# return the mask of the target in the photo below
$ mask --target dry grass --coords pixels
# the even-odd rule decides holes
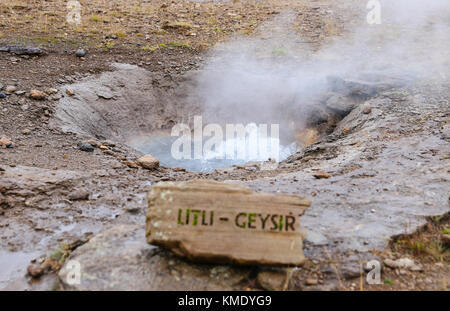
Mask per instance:
[[[27,42],[34,42],[51,45],[73,45],[91,47],[105,45],[128,48],[132,46],[144,49],[157,45],[162,42],[173,47],[187,47],[187,45],[178,43],[189,42],[189,48],[197,48],[208,47],[234,33],[249,35],[263,22],[271,18],[285,8],[286,1],[265,0],[259,1],[254,0],[222,2],[196,2],[185,0],[181,0],[164,4],[159,0],[150,0],[146,2],[135,0],[124,1],[120,0],[79,0],[81,7],[81,25],[69,24],[66,19],[69,12],[66,1],[54,1],[50,2],[38,0],[20,1],[0,0],[0,21],[1,39],[10,43]],[[300,1],[293,3],[288,0],[290,9],[305,11],[304,6],[309,5],[309,1]],[[114,44],[103,42],[112,34],[116,35]]]
[[[405,252],[415,257],[421,257],[433,261],[450,262],[450,248],[442,243],[441,236],[450,230],[450,218],[448,215],[444,217],[431,217],[426,225],[422,229],[415,233],[410,235],[401,235],[394,240],[392,244],[392,249],[397,252]]]

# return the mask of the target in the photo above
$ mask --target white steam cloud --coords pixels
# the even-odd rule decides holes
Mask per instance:
[[[323,101],[329,91],[327,77],[332,76],[376,82],[391,83],[410,83],[415,81],[447,79],[450,72],[448,44],[449,40],[450,2],[446,0],[391,0],[381,2],[381,25],[370,25],[365,21],[368,11],[364,4],[364,10],[360,15],[360,22],[351,21],[355,29],[347,29],[345,34],[328,40],[322,44],[319,50],[315,50],[312,45],[292,32],[292,23],[296,17],[294,13],[284,14],[262,27],[254,38],[236,38],[217,47],[200,75],[195,93],[196,99],[203,103],[205,119],[210,122],[235,123],[279,123],[282,137],[293,129],[291,125],[295,123],[296,130],[304,126],[311,114],[311,107]]]

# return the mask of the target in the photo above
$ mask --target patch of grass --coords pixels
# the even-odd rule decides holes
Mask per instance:
[[[181,42],[175,41],[168,43],[168,46],[173,47],[179,47],[186,48],[190,48],[190,42],[188,41]]]
[[[390,286],[394,284],[394,281],[388,278],[385,278],[384,280],[384,284],[389,285],[390,285]]]
[[[117,37],[122,38],[126,37],[127,35],[127,34],[121,31],[117,31],[116,34]]]
[[[71,253],[69,245],[66,243],[64,242],[59,245],[59,246],[50,256],[49,258],[58,262],[64,262],[70,254]]]
[[[442,229],[440,233],[443,234],[450,234],[450,228],[444,228],[443,231]]]
[[[92,15],[90,19],[95,22],[97,22],[101,21],[101,18],[97,15]]]
[[[146,45],[142,47],[141,46],[141,50],[148,51],[154,51],[158,49],[159,49],[159,45],[149,46],[151,45]]]

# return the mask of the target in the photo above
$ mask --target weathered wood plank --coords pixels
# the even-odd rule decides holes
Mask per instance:
[[[149,243],[162,246],[169,249],[176,254],[196,261],[243,264],[278,265],[301,265],[305,260],[302,249],[303,239],[299,219],[311,202],[296,195],[282,194],[256,193],[244,186],[229,183],[201,180],[185,182],[162,182],[152,187],[148,195],[148,201],[149,205],[146,222],[146,236]]]

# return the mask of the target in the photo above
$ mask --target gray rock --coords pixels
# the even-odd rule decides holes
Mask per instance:
[[[316,231],[310,230],[306,230],[307,234],[305,240],[306,241],[315,245],[327,245],[329,242],[327,238],[322,234]]]
[[[81,141],[77,143],[77,147],[78,146],[80,150],[88,152],[92,152],[94,151],[94,147],[90,144],[85,142],[81,142]]]
[[[76,56],[79,57],[83,57],[87,54],[86,53],[84,49],[78,49],[75,53]]]
[[[244,289],[244,284],[240,285],[244,279],[248,278],[251,268],[236,268],[229,266],[195,265],[182,260],[156,247],[146,243],[144,228],[136,225],[118,225],[93,237],[89,242],[76,249],[70,256],[66,264],[60,271],[58,275],[64,289],[75,290],[219,290]],[[81,270],[80,284],[72,284],[69,278],[71,270],[68,264],[72,259],[80,264]]]
[[[3,45],[5,46],[0,46],[0,52],[7,52],[18,55],[28,55],[35,56],[43,54],[44,52],[43,50],[37,47],[30,46],[12,45]]]
[[[0,99],[6,98],[6,94],[2,92],[0,92]]]
[[[327,109],[328,108],[340,113],[344,114],[350,112],[355,106],[355,102],[348,98],[340,94],[333,94],[333,92],[326,102]]]

